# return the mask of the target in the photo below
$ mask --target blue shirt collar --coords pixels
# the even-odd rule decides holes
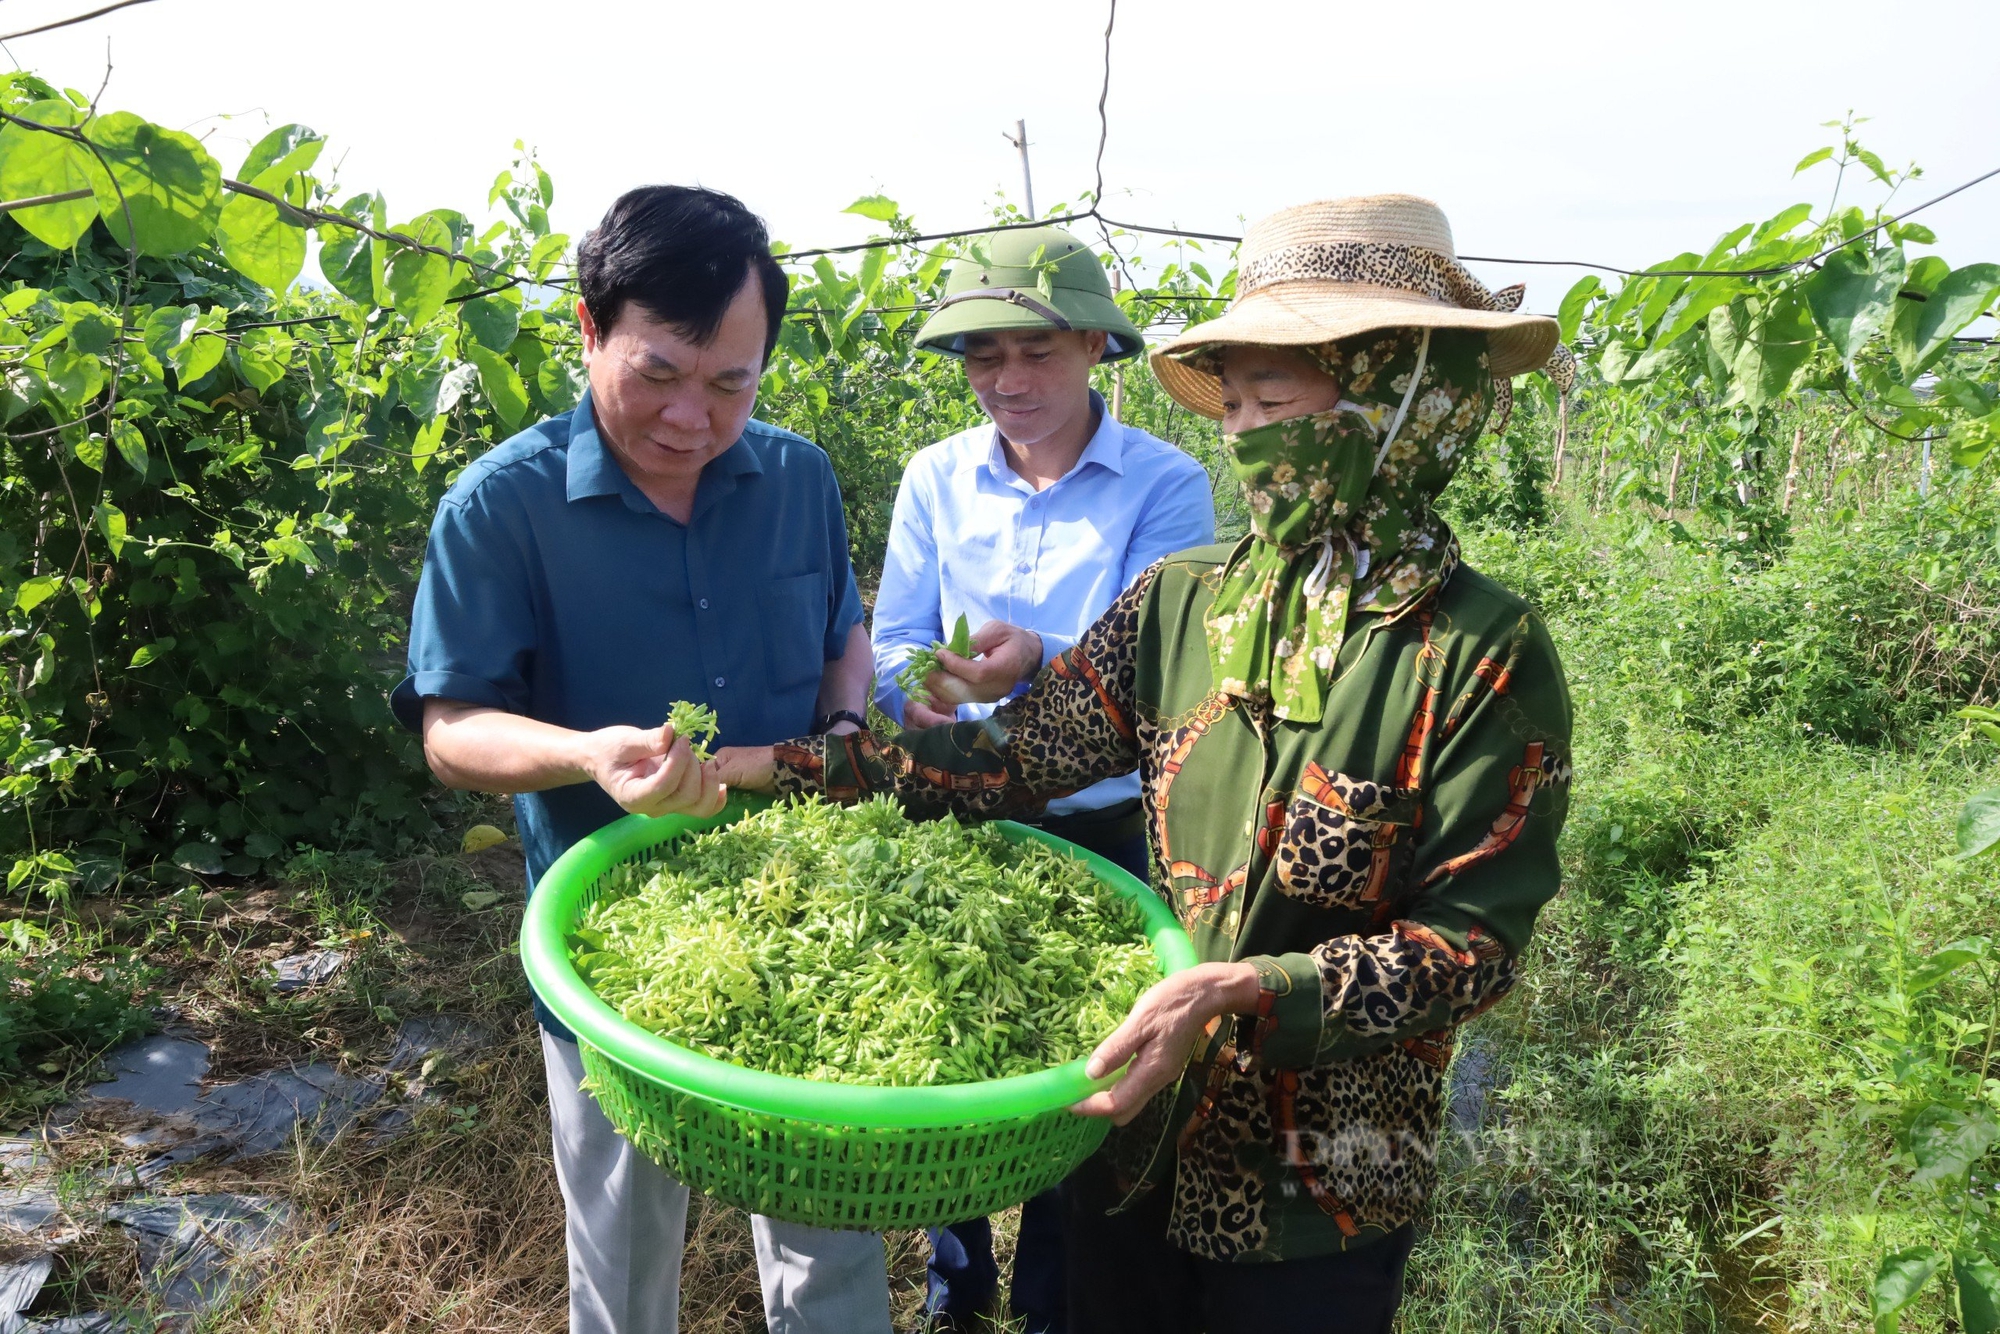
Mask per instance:
[[[1075,476],[1093,462],[1120,477],[1124,472],[1124,428],[1112,415],[1101,395],[1093,389],[1089,398],[1098,417],[1098,426],[1075,464],[1065,477]],[[1014,475],[1007,463],[1001,436],[996,426],[988,430],[988,446],[983,458],[975,449],[966,461],[972,466],[986,466],[995,478],[1001,480]]]
[[[658,510],[629,477],[598,432],[590,393],[587,388],[571,416],[567,455],[566,498],[572,502],[591,496],[617,495],[631,508],[643,512]],[[734,489],[736,477],[763,472],[763,465],[744,437],[740,438],[705,466],[697,491],[695,513],[698,517],[720,495]]]

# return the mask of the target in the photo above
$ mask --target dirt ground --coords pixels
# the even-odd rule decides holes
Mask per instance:
[[[348,1334],[358,1331],[563,1331],[567,1318],[562,1206],[552,1166],[540,1050],[516,951],[522,879],[518,849],[511,843],[477,854],[385,865],[364,859],[310,858],[279,885],[192,887],[174,896],[95,900],[76,909],[107,941],[135,948],[161,973],[155,996],[168,1030],[212,1045],[211,1082],[315,1060],[355,1071],[381,1070],[398,1024],[412,1016],[449,1013],[478,1021],[493,1039],[471,1055],[392,1075],[385,1103],[416,1107],[414,1129],[381,1143],[360,1127],[323,1146],[300,1136],[289,1151],[238,1164],[186,1163],[154,1188],[178,1194],[225,1191],[286,1199],[298,1221],[286,1244],[264,1263],[261,1283],[202,1325],[219,1331]],[[43,1319],[142,1299],[133,1245],[88,1220],[119,1193],[117,1168],[138,1164],[146,1152],[123,1144],[116,1116],[89,1116],[56,1150],[66,1206],[81,1225],[31,1314]],[[691,1334],[731,1334],[764,1329],[747,1220],[739,1211],[697,1197],[689,1218],[680,1327]],[[913,1329],[920,1320],[925,1242],[919,1233],[888,1237],[896,1329]],[[289,995],[276,994],[268,979],[271,960],[313,947],[342,949],[348,963],[332,981]],[[63,1085],[12,1091],[0,1104],[6,1130],[18,1132],[47,1116],[91,1077],[80,1064]],[[1011,1213],[995,1220],[1004,1271],[1015,1222]]]

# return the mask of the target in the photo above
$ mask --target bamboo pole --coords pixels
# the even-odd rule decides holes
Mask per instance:
[[[1682,449],[1676,446],[1670,467],[1666,490],[1665,507],[1670,517],[1674,510],[1682,464]]]

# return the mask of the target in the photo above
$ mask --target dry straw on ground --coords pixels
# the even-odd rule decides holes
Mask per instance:
[[[497,1036],[463,1061],[391,1077],[395,1093],[427,1095],[411,1132],[371,1145],[365,1125],[325,1147],[300,1140],[291,1152],[237,1165],[190,1163],[159,1188],[174,1193],[226,1191],[285,1199],[298,1225],[232,1308],[207,1318],[203,1328],[240,1334],[351,1334],[359,1330],[465,1334],[560,1334],[567,1326],[563,1209],[553,1171],[540,1048],[516,954],[520,888],[518,851],[495,849],[475,856],[405,863],[392,877],[355,865],[281,886],[212,892],[177,903],[125,902],[106,907],[112,931],[163,942],[148,955],[171,979],[159,998],[174,1006],[180,1027],[215,1047],[210,1079],[233,1077],[289,1062],[324,1061],[356,1070],[381,1068],[398,1019],[435,1012],[468,1016]],[[688,1334],[747,1334],[765,1328],[747,1220],[740,1212],[696,1198],[689,1217],[680,1326]],[[142,1301],[134,1248],[116,1228],[98,1228],[65,1255],[49,1316]],[[344,940],[351,962],[333,984],[277,999],[257,975],[278,954],[333,936]],[[920,1320],[925,1246],[921,1233],[887,1237],[896,1328],[911,1329]],[[63,1150],[66,1165],[82,1168],[138,1159],[108,1122]],[[995,1220],[1004,1271],[1012,1243],[1013,1213]],[[476,911],[464,905],[488,890],[500,890],[499,902]],[[106,1200],[78,1201],[77,1216],[92,1216]]]

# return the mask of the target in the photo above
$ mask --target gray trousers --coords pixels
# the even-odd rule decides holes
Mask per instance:
[[[548,1081],[557,1171],[566,1210],[571,1334],[676,1334],[688,1190],[619,1135],[581,1084],[583,1072],[577,1045],[541,1032]],[[768,1327],[773,1334],[887,1334],[891,1327],[884,1248],[879,1234],[817,1228],[753,1215],[752,1230]]]

